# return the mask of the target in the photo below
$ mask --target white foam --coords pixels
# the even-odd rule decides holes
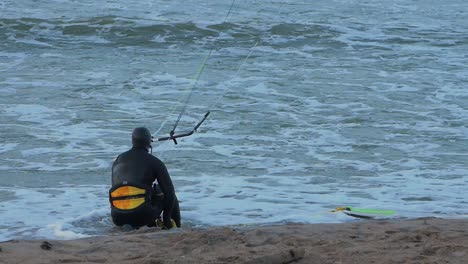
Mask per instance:
[[[112,42],[104,38],[99,36],[79,36],[81,37],[76,37],[76,41],[79,42],[87,42],[97,44],[108,44]]]
[[[65,230],[64,224],[60,223],[55,223],[57,224],[50,224],[48,225],[44,228],[39,229],[37,232],[37,236],[42,237],[52,237],[56,239],[61,239],[66,240],[77,239],[87,237],[90,235],[86,235],[69,230]]]
[[[52,148],[34,148],[32,149],[26,150],[22,150],[21,152],[23,156],[27,157],[28,156],[39,155],[51,153],[58,153],[56,152],[62,153],[66,151],[67,150]]]
[[[252,93],[257,93],[270,95],[268,94],[274,94],[277,92],[274,90],[266,87],[268,86],[264,83],[259,83],[259,84],[247,88],[247,92]]]
[[[158,43],[165,43],[166,41],[167,36],[155,35],[157,36],[153,37],[152,41]]]
[[[5,109],[8,115],[19,115],[18,120],[31,122],[38,123],[42,123],[53,116],[54,112],[53,110],[45,106],[37,104],[19,104]]]
[[[197,222],[212,225],[267,223],[286,221],[305,222],[319,222],[323,221],[334,222],[340,221],[336,214],[321,214],[332,209],[334,205],[351,204],[349,197],[342,196],[333,191],[325,192],[325,187],[304,185],[303,178],[275,178],[278,182],[268,187],[268,191],[265,190],[261,180],[256,183],[246,181],[250,177],[236,177],[223,178],[222,184],[211,181],[205,177],[199,178],[202,183],[179,189],[182,205],[183,215],[190,218],[195,218]],[[211,183],[206,188],[210,189],[211,193],[195,192],[202,185],[206,185],[207,182]],[[308,201],[323,201],[324,205],[316,204],[307,204]],[[326,201],[333,201],[334,204],[327,204]],[[294,188],[294,192],[290,192],[289,188]],[[315,217],[318,213],[321,217]],[[270,180],[265,177],[265,181]],[[213,203],[214,198],[217,202]],[[283,213],[287,210],[288,214]],[[209,214],[202,212],[210,212]]]
[[[13,88],[3,87],[5,88],[0,88],[0,93],[5,94],[3,95],[14,94],[17,92],[17,89]]]
[[[110,73],[106,72],[88,72],[84,73],[87,77],[95,79],[107,79],[110,75]]]
[[[42,58],[65,58],[65,56],[61,54],[57,53],[49,53],[45,52],[47,53],[43,53],[39,56]]]
[[[5,240],[19,237],[63,239],[71,239],[89,236],[89,230],[95,230],[92,222],[88,228],[74,226],[74,221],[98,216],[102,218],[107,216],[108,211],[104,209],[96,210],[96,208],[108,208],[107,186],[82,186],[78,187],[65,185],[59,188],[26,189],[17,187],[13,188],[8,188],[0,187],[0,191],[14,191],[15,197],[13,201],[0,202],[0,212],[3,216],[0,224],[15,227],[14,229],[10,229],[0,230],[0,240]]]
[[[54,47],[54,46],[48,43],[40,41],[34,39],[30,39],[26,38],[24,39],[16,39],[14,40],[18,43],[22,43],[32,45],[48,47]]]
[[[8,69],[12,69],[16,67],[24,62],[27,56],[25,53],[17,53],[19,52],[14,53],[0,52],[0,71],[4,71]],[[4,87],[0,88],[4,90]]]
[[[0,144],[0,153],[5,153],[9,151],[14,150],[18,144],[19,143],[4,143]]]

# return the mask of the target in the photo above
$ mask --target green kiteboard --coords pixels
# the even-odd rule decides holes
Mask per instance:
[[[331,211],[332,212],[340,212],[340,211],[350,216],[359,218],[372,219],[380,217],[386,217],[391,216],[396,214],[396,212],[392,210],[367,209],[365,208],[357,208],[348,206],[346,207],[339,207]]]

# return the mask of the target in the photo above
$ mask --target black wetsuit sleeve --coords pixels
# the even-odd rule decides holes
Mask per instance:
[[[172,218],[175,222],[177,227],[180,228],[181,226],[181,218],[179,204],[177,197],[176,195],[174,202],[174,205],[172,213]]]
[[[116,183],[117,184],[114,174],[114,170],[116,165],[117,165],[119,161],[120,155],[118,155],[114,161],[112,165],[111,178],[111,183],[113,187]]]
[[[171,221],[171,217],[173,213],[175,203],[177,200],[173,184],[166,167],[163,163],[159,161],[160,162],[156,162],[156,173],[157,171],[156,179],[161,189],[164,194],[163,205],[163,219],[165,226],[170,227],[172,226]],[[180,213],[178,212],[179,216],[180,217]],[[179,209],[178,207],[177,205],[177,209]]]

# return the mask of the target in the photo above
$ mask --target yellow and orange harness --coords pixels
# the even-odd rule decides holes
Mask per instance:
[[[121,184],[113,187],[109,190],[109,198],[111,205],[117,209],[122,210],[132,210],[137,208],[146,202],[149,197],[147,190],[143,187],[130,184]]]

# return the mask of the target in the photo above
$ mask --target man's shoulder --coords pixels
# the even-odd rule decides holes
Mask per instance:
[[[152,154],[148,153],[148,155],[151,157],[149,158],[155,161],[162,162],[160,159]]]
[[[132,151],[130,150],[132,149],[128,150],[119,154],[116,158],[117,161],[120,157],[124,157],[128,155],[130,155],[128,154]]]
[[[129,160],[131,160],[134,156],[133,151],[134,150],[130,149],[126,151],[121,153],[115,158],[114,163],[119,162],[123,162]]]
[[[164,163],[157,157],[149,153],[148,154],[150,157],[151,161],[155,164],[160,165],[164,165]]]

